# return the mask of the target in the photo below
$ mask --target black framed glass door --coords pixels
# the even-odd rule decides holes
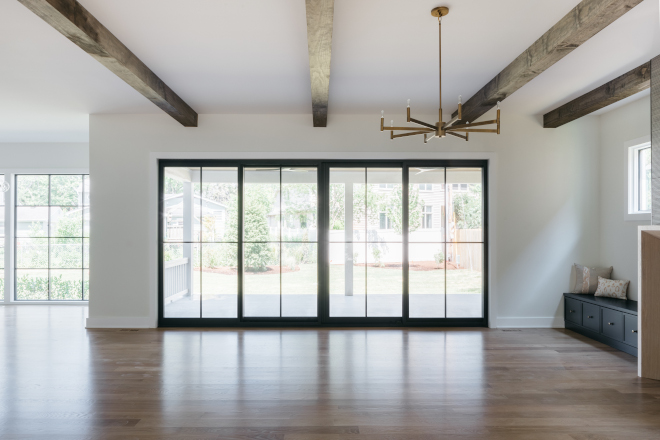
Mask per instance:
[[[442,325],[487,326],[487,163],[483,161],[378,161],[364,162],[165,160],[160,161],[159,326],[346,325]]]

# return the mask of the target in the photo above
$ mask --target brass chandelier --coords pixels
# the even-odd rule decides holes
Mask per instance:
[[[424,135],[424,144],[435,138],[444,138],[447,134],[469,141],[469,133],[489,133],[500,134],[500,101],[497,102],[497,118],[493,120],[478,122],[470,124],[467,120],[460,124],[455,124],[462,120],[462,99],[459,95],[458,106],[458,114],[447,122],[443,122],[442,107],[442,54],[441,27],[442,17],[448,15],[449,11],[448,7],[436,7],[431,12],[432,16],[437,17],[439,25],[439,96],[440,100],[439,117],[439,121],[434,125],[415,119],[411,117],[410,100],[408,98],[407,115],[407,122],[416,124],[423,127],[395,127],[393,119],[389,127],[385,127],[385,122],[384,111],[381,112],[381,131],[390,131],[390,138],[392,139],[409,136],[420,135]],[[491,125],[496,123],[496,128],[482,129],[476,129],[472,127]],[[408,133],[398,134],[394,134],[395,131],[402,131]],[[465,133],[464,135],[458,133]]]

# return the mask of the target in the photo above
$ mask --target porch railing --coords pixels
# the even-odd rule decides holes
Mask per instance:
[[[164,263],[163,287],[164,298],[166,301],[170,301],[189,293],[189,259],[187,258],[180,259],[168,261]]]

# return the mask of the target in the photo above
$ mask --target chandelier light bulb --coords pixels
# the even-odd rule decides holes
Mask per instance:
[[[394,122],[395,121],[391,120],[391,127],[394,127]]]
[[[382,110],[381,113],[381,118],[384,119],[384,110]]]
[[[497,109],[500,110],[500,103],[502,102],[498,101],[497,104]]]
[[[462,95],[459,95],[458,102],[458,104],[462,104]]]
[[[407,106],[409,109],[410,105],[410,99],[408,99],[407,102]]]

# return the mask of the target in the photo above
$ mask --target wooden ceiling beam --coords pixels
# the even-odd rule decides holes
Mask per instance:
[[[198,114],[175,93],[151,70],[76,0],[17,0],[82,49],[89,54],[156,105],[186,127],[197,127]]]
[[[326,127],[327,123],[330,75],[334,6],[334,0],[306,0],[306,11],[308,44],[312,100],[313,127]]]
[[[495,106],[498,101],[502,101],[546,70],[644,0],[583,0],[573,9],[494,78],[465,103],[462,112],[463,120],[473,122]]]
[[[651,69],[650,62],[648,62],[610,81],[570,102],[559,107],[544,115],[544,128],[556,128],[594,112],[642,91],[650,87]]]

